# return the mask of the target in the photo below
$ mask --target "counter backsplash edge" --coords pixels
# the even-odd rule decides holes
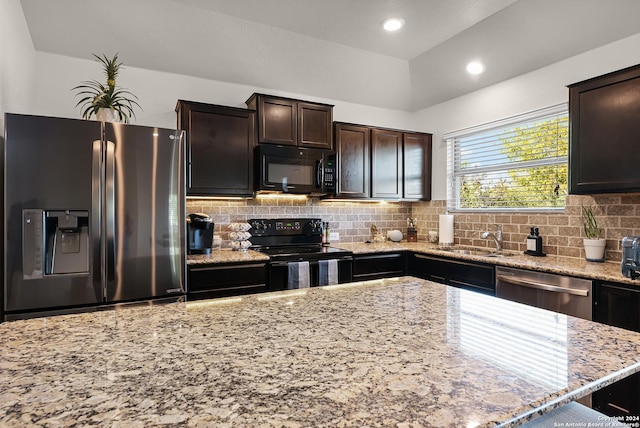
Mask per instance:
[[[605,260],[618,261],[622,258],[621,241],[624,236],[640,235],[640,194],[609,194],[605,195],[567,195],[565,210],[558,213],[494,212],[454,213],[454,244],[482,247],[492,247],[494,243],[481,238],[482,231],[493,230],[493,224],[502,224],[504,249],[514,251],[526,251],[526,238],[532,226],[537,226],[543,239],[543,250],[546,254],[567,257],[584,258],[582,223],[580,205],[592,206],[602,232],[601,236],[607,240]],[[300,217],[320,218],[330,223],[332,232],[339,232],[339,242],[363,242],[372,238],[370,225],[375,224],[383,233],[395,229],[401,230],[406,241],[407,218],[417,219],[418,241],[428,241],[428,231],[438,231],[439,215],[446,213],[446,201],[371,203],[345,202],[324,202],[318,198],[296,199],[284,199],[270,200],[255,199],[229,200],[187,199],[187,213],[202,212],[211,216],[215,224],[215,234],[223,240],[223,245],[229,241],[229,224],[255,218]]]

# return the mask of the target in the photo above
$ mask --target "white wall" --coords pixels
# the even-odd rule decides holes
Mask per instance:
[[[412,115],[403,111],[378,108],[332,100],[244,85],[234,84],[126,66],[126,61],[121,58],[125,64],[117,80],[117,85],[128,89],[138,96],[143,111],[137,112],[135,123],[143,125],[173,128],[176,124],[175,106],[178,99],[233,106],[246,108],[245,101],[255,92],[259,92],[334,104],[334,120],[406,129],[410,128]],[[80,59],[37,51],[36,62],[35,90],[38,95],[33,104],[32,113],[40,115],[80,118],[80,109],[75,107],[77,100],[72,88],[84,80],[103,80],[102,66],[96,61]],[[52,76],[56,77],[52,83]]]
[[[633,36],[567,59],[543,68],[443,103],[419,111],[414,114],[412,129],[433,133],[433,155],[432,196],[434,200],[446,200],[446,145],[442,139],[443,134],[502,119],[568,101],[568,92],[567,85],[640,63],[640,34]]]
[[[19,0],[1,0],[0,6],[0,129],[4,129],[4,112],[11,112],[25,113],[29,112],[32,95],[32,89],[31,84],[35,67],[35,52]],[[50,80],[55,81],[56,76],[49,76]]]

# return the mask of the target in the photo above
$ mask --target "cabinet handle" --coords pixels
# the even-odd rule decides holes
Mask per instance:
[[[631,414],[630,410],[626,409],[615,404],[609,402],[607,405],[614,408],[618,410],[626,413],[627,414]]]

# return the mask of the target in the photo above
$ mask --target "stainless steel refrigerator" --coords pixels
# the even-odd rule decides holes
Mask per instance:
[[[183,131],[91,121],[12,114],[5,114],[4,159],[4,246],[3,250],[4,270],[3,317],[7,320],[53,313],[81,311],[119,303],[149,301],[183,295],[185,290],[185,233],[184,140]]]

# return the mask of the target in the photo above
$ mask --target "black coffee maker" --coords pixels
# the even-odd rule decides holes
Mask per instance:
[[[187,214],[188,252],[188,254],[210,254],[213,241],[214,231],[214,223],[209,215],[200,213]]]

